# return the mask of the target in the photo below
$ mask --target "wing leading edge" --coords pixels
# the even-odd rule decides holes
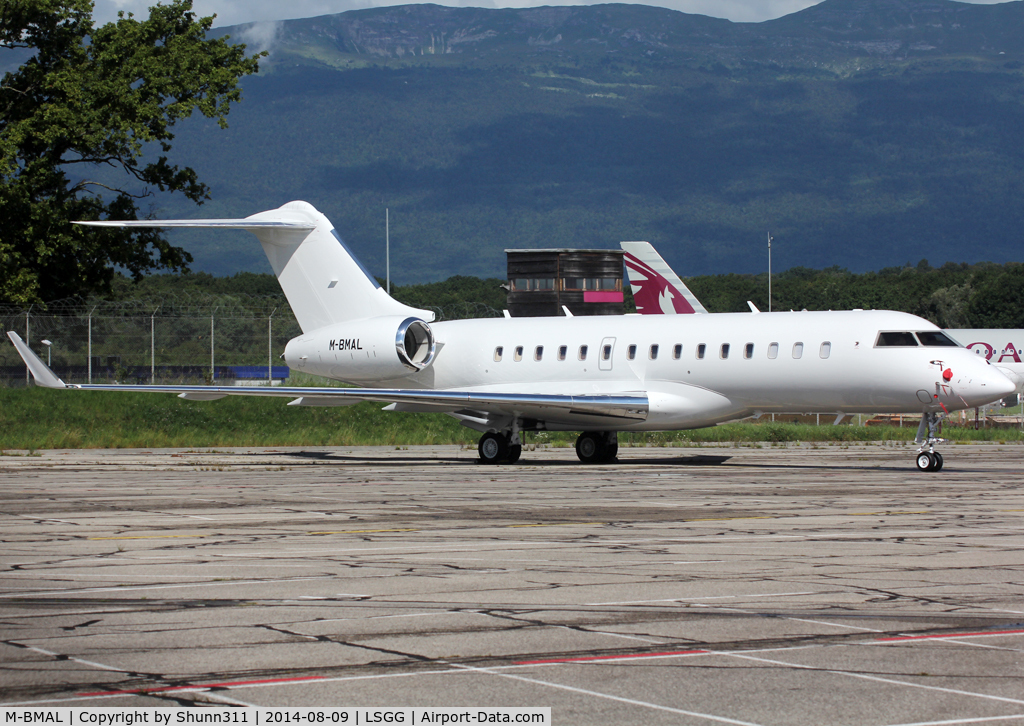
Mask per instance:
[[[166,385],[86,384],[66,384],[31,350],[17,334],[11,331],[8,335],[31,372],[37,384],[47,388],[105,391],[175,393],[188,400],[214,400],[229,395],[316,399],[315,405],[337,405],[367,401],[422,407],[442,414],[470,410],[501,416],[513,416],[580,424],[611,419],[630,421],[645,421],[649,411],[649,401],[645,392],[632,392],[615,395],[567,395],[435,390],[302,387],[279,387],[259,386],[249,387]]]

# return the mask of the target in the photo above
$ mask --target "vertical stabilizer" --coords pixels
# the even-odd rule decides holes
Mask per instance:
[[[640,314],[704,314],[708,312],[648,241],[624,241],[619,244],[625,253],[625,263],[637,310]]]
[[[245,221],[292,222],[312,226],[311,230],[306,227],[265,227],[249,228],[259,240],[303,331],[307,332],[334,323],[383,316],[415,316],[431,321],[434,313],[409,307],[391,298],[347,247],[329,220],[311,205],[297,200],[279,208],[248,217]]]

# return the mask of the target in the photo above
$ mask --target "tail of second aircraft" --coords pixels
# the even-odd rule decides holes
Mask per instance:
[[[648,241],[624,241],[620,243],[625,253],[625,264],[628,270],[629,280],[638,312],[642,314],[677,314],[708,313],[699,301],[658,253]]]
[[[243,229],[250,231],[258,238],[302,330],[307,332],[336,323],[387,316],[418,317],[430,322],[434,316],[432,312],[409,307],[393,299],[349,250],[328,219],[310,204],[295,200],[277,209],[259,213],[243,219],[111,221],[81,223],[95,226],[216,228]]]

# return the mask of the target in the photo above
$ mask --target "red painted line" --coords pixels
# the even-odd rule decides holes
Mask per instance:
[[[942,639],[972,637],[1001,635],[1024,634],[1024,629],[1016,630],[990,631],[985,631],[966,633],[942,634],[911,636],[904,636],[884,638],[877,639],[875,642],[888,642],[907,641],[929,639]]]
[[[516,665],[549,664],[613,660],[637,659],[663,657],[670,656],[704,654],[710,653],[710,651],[704,650],[687,650],[685,651],[678,651],[624,655],[590,656],[556,659],[537,660],[529,661],[519,661],[512,663]]]
[[[84,697],[118,695],[161,692],[183,690],[238,687],[242,686],[310,681],[326,679],[326,676],[311,676],[307,677],[284,678],[205,684],[198,684],[168,687],[140,688],[140,689],[82,693],[77,695]]]

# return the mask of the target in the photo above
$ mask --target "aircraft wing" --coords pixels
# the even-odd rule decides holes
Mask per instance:
[[[480,391],[309,387],[149,385],[104,384],[66,384],[31,350],[17,334],[11,331],[8,335],[31,372],[37,384],[46,388],[103,391],[174,393],[187,400],[214,400],[231,395],[294,398],[297,405],[343,405],[365,401],[382,402],[422,410],[470,415],[479,414],[533,418],[570,424],[596,424],[611,419],[641,421],[647,419],[649,404],[646,392],[631,392],[614,395],[578,395],[511,393]]]

